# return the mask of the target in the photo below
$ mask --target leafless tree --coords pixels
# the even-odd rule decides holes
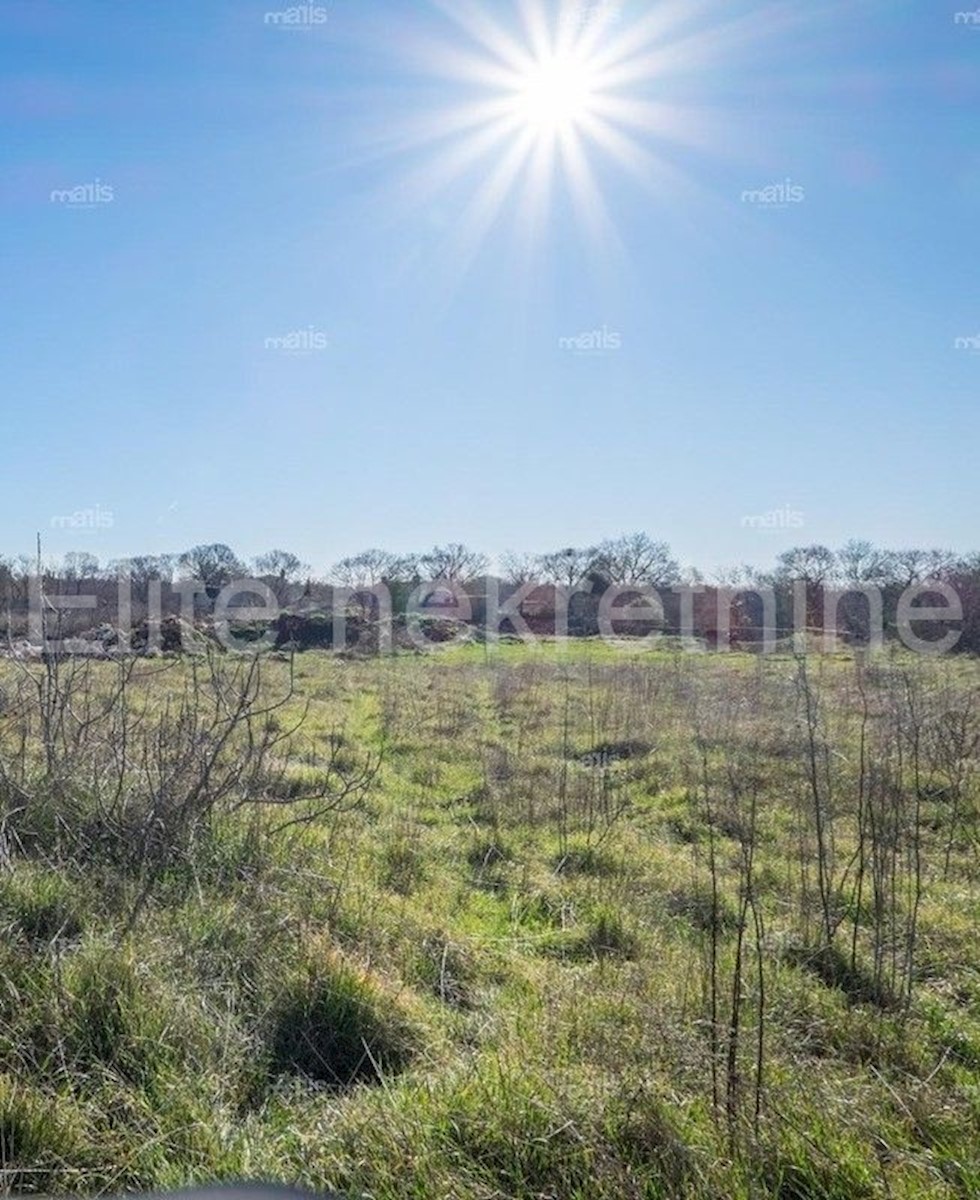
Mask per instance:
[[[436,546],[420,557],[420,564],[431,580],[442,579],[457,583],[465,583],[487,572],[489,564],[486,557],[460,543],[450,543],[445,546]]]
[[[637,532],[606,540],[599,545],[596,557],[595,569],[613,584],[667,587],[677,582],[680,574],[678,565],[671,555],[667,542],[653,540],[646,533]]]
[[[516,586],[521,586],[533,582],[539,578],[541,574],[538,556],[530,554],[507,551],[501,557],[500,564],[503,576],[507,582]]]
[[[255,558],[253,565],[258,576],[274,576],[288,582],[293,582],[310,571],[309,564],[304,563],[298,556],[291,552],[280,549],[273,549]]]
[[[180,567],[189,573],[190,577],[199,581],[203,584],[209,596],[214,596],[226,585],[235,579],[243,577],[247,572],[241,561],[230,547],[223,543],[199,544],[182,553],[179,560]]]
[[[386,580],[412,578],[417,572],[417,561],[411,556],[401,556],[382,549],[372,548],[341,560],[331,568],[330,577],[339,585],[353,589],[374,587]]]
[[[580,548],[567,547],[540,556],[538,561],[543,580],[572,589],[582,583],[594,566],[597,552],[595,547]]]
[[[256,576],[270,587],[280,604],[285,603],[288,598],[291,588],[302,577],[309,574],[311,569],[309,565],[301,561],[297,555],[281,549],[274,549],[254,559],[253,564]]]
[[[857,587],[866,584],[880,586],[888,581],[892,565],[890,554],[884,549],[874,546],[870,541],[863,539],[851,539],[835,553],[842,582],[848,586]]]
[[[88,552],[72,551],[64,555],[60,569],[60,574],[65,580],[76,583],[84,579],[96,577],[99,571],[99,562],[98,557]]]
[[[814,544],[806,546],[795,547],[780,554],[777,561],[777,575],[786,580],[799,580],[808,585],[823,586],[832,579],[836,566],[836,558],[832,550],[820,544]]]
[[[953,566],[957,558],[952,551],[940,549],[907,548],[890,552],[889,556],[893,569],[893,579],[904,587],[929,579],[942,578]]]

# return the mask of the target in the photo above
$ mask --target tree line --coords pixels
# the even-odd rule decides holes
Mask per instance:
[[[74,551],[56,561],[40,562],[25,555],[0,559],[0,605],[8,616],[27,610],[32,579],[48,594],[93,596],[96,609],[109,605],[124,576],[133,602],[139,607],[162,595],[164,611],[172,611],[175,592],[190,586],[202,608],[236,580],[261,580],[281,606],[320,604],[329,608],[338,587],[355,593],[386,586],[397,599],[424,581],[443,581],[476,592],[489,575],[510,589],[539,585],[594,594],[612,586],[664,591],[681,587],[730,590],[737,595],[764,589],[776,598],[779,626],[789,625],[795,585],[804,584],[808,607],[820,611],[825,590],[854,591],[840,602],[842,628],[859,636],[868,624],[861,590],[878,589],[891,616],[903,590],[931,580],[953,587],[962,605],[962,647],[980,650],[980,553],[961,554],[946,548],[887,548],[856,538],[835,549],[821,544],[799,545],[782,552],[768,569],[747,564],[706,573],[694,567],[682,568],[667,542],[640,531],[606,539],[591,546],[568,546],[537,553],[505,552],[494,565],[486,554],[456,541],[421,552],[405,554],[372,547],[341,559],[320,576],[295,553],[278,547],[248,560],[225,543],[203,543],[175,554],[141,555],[101,563],[94,554]],[[577,629],[588,633],[588,622]]]
[[[536,581],[574,588],[588,581],[670,588],[682,583],[740,587],[775,586],[794,579],[825,586],[908,585],[927,579],[947,580],[980,573],[980,551],[963,555],[945,548],[886,548],[855,538],[835,550],[819,543],[794,547],[779,554],[773,567],[762,568],[747,564],[705,572],[696,567],[681,568],[668,543],[640,532],[607,539],[593,546],[568,546],[541,553],[505,552],[494,569],[490,557],[461,543],[450,543],[419,553],[398,553],[373,547],[339,560],[320,577],[294,552],[278,548],[248,559],[223,543],[202,543],[180,553],[136,556],[102,562],[93,553],[74,551],[40,565],[44,578],[69,584],[114,580],[125,573],[135,589],[154,581],[197,580],[207,589],[223,587],[234,580],[252,578],[268,581],[365,588],[384,583],[443,579],[464,585],[492,572],[514,586]],[[0,584],[18,583],[38,572],[37,560],[27,555],[0,557]]]

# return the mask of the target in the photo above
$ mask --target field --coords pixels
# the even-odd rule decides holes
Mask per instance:
[[[980,1195],[980,824],[980,670],[975,659],[909,656],[692,654],[578,643],[466,647],[372,659],[314,653],[249,660],[218,656],[0,665],[0,1192],[99,1193],[249,1175],[381,1198],[627,1198],[631,1197],[932,1198]]]

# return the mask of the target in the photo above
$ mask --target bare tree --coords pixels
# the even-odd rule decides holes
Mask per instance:
[[[172,582],[177,564],[177,556],[169,554],[160,555],[140,555],[125,559],[112,560],[107,566],[106,571],[110,576],[127,575],[135,587],[144,589],[148,583],[157,580],[165,582]]]
[[[951,551],[940,549],[908,548],[890,552],[890,559],[894,567],[894,580],[905,587],[927,579],[943,577],[954,565],[957,556]]]
[[[288,598],[290,589],[303,575],[309,575],[311,569],[309,565],[301,561],[297,555],[281,549],[273,549],[255,558],[252,563],[256,576],[269,586],[280,604],[284,603]]]
[[[255,558],[252,563],[258,576],[274,576],[286,582],[293,582],[310,571],[309,565],[300,560],[298,556],[291,552],[280,549],[273,549]]]
[[[531,554],[508,551],[501,556],[500,564],[503,576],[507,582],[519,587],[537,580],[541,575],[539,557]]]
[[[77,551],[73,551],[65,553],[60,570],[62,577],[67,581],[75,582],[88,578],[93,578],[99,573],[99,561],[97,557],[89,552]]]
[[[637,532],[604,541],[599,547],[596,558],[595,569],[611,583],[630,585],[647,585],[657,587],[667,587],[677,582],[680,574],[678,564],[671,555],[667,542],[653,540],[646,533]]]
[[[450,543],[443,547],[436,546],[420,557],[420,565],[432,580],[443,579],[452,582],[465,583],[487,572],[489,564],[486,557],[460,543]]]
[[[724,567],[720,566],[713,569],[709,575],[713,584],[719,587],[732,588],[742,587],[749,588],[762,583],[764,574],[757,568],[749,564],[743,563],[736,566]]]
[[[570,588],[577,586],[586,578],[594,566],[597,552],[595,547],[581,548],[568,547],[540,555],[538,563],[544,581]]]
[[[228,583],[246,574],[246,569],[232,549],[224,543],[200,544],[182,553],[179,560],[181,568],[189,572],[191,578],[199,580],[212,598]]]
[[[355,589],[373,587],[386,580],[412,578],[417,574],[418,566],[415,556],[400,556],[386,550],[371,548],[341,560],[331,568],[330,577],[341,586]]]
[[[842,581],[849,586],[858,587],[865,584],[882,585],[888,581],[892,568],[891,556],[888,551],[875,546],[867,539],[851,539],[836,552],[836,559]]]
[[[125,559],[112,560],[106,565],[105,576],[110,579],[128,579],[133,599],[140,603],[148,603],[150,586],[154,583],[172,583],[177,565],[177,556],[168,554],[160,555],[140,555]]]
[[[778,555],[777,575],[784,580],[798,580],[810,585],[823,586],[832,578],[836,565],[836,558],[832,550],[820,544],[814,544],[806,546],[795,547]]]

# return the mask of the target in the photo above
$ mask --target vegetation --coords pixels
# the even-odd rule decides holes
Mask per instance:
[[[980,910],[980,671],[974,659],[897,654],[778,655],[646,653],[585,640],[453,647],[433,654],[161,657],[153,659],[0,661],[0,1188],[17,1193],[94,1193],[244,1176],[275,1178],[377,1198],[836,1198],[972,1196],[980,1191],[980,969],[975,930]]]
[[[820,632],[849,645],[875,646],[881,641],[899,641],[910,650],[943,648],[980,654],[980,556],[939,549],[885,549],[854,539],[835,551],[821,545],[798,546],[780,554],[772,571],[748,566],[716,573],[710,584],[694,566],[682,571],[666,543],[639,531],[582,548],[568,547],[541,554],[504,554],[494,575],[487,557],[457,542],[404,556],[373,548],[337,562],[322,580],[290,551],[274,549],[247,563],[224,543],[198,545],[178,555],[142,556],[101,565],[93,555],[72,552],[61,563],[0,558],[0,610],[4,614],[7,652],[29,658],[39,649],[41,621],[51,642],[73,654],[112,655],[192,647],[195,631],[220,640],[233,624],[239,635],[295,650],[354,645],[382,650],[463,635],[594,636],[623,630],[632,635],[657,632],[704,639],[714,646],[777,642],[803,631]]]

